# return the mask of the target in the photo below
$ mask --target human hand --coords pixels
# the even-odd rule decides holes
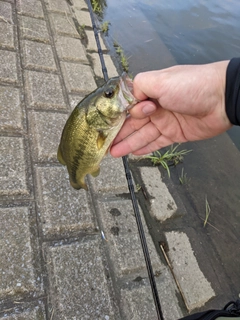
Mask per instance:
[[[133,82],[134,96],[141,101],[130,110],[130,114],[114,141],[112,146],[110,152],[113,157],[119,157],[131,153],[137,155],[142,155],[147,154],[174,143],[207,139],[222,133],[227,130],[232,126],[226,114],[225,107],[225,95],[226,71],[229,61],[223,61],[204,65],[190,65],[176,66],[158,71],[153,71],[141,73],[136,76]]]

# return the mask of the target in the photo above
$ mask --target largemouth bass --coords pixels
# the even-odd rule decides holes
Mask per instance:
[[[138,102],[132,94],[132,82],[125,73],[120,77],[115,77],[110,79],[101,87],[97,89],[83,99],[75,108],[68,119],[63,130],[60,143],[58,150],[57,157],[60,163],[67,166],[70,182],[73,188],[78,189],[83,188],[87,190],[87,186],[85,182],[85,177],[88,173],[95,177],[99,174],[100,170],[99,164],[106,154],[110,146],[123,124],[127,114],[127,110]]]

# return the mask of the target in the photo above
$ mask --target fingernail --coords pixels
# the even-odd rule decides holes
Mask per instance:
[[[151,104],[147,104],[142,108],[142,112],[147,115],[153,113],[156,109],[155,105]]]

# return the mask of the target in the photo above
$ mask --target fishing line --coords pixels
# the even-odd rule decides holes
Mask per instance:
[[[149,280],[151,285],[152,292],[155,305],[158,318],[158,320],[164,320],[162,312],[158,293],[154,275],[150,257],[146,239],[141,219],[139,209],[134,190],[134,186],[132,176],[129,167],[128,160],[126,156],[122,157],[127,181],[130,194],[135,215],[139,234],[148,273]],[[108,79],[108,75],[99,38],[98,31],[96,26],[93,12],[90,0],[87,0],[87,2],[91,18],[94,33],[98,50],[98,53],[100,58],[103,75],[106,82]]]

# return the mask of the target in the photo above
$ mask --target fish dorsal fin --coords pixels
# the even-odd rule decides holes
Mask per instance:
[[[97,146],[99,151],[103,146],[107,137],[107,134],[103,134],[105,133],[103,131],[99,131],[99,133],[97,139]]]

